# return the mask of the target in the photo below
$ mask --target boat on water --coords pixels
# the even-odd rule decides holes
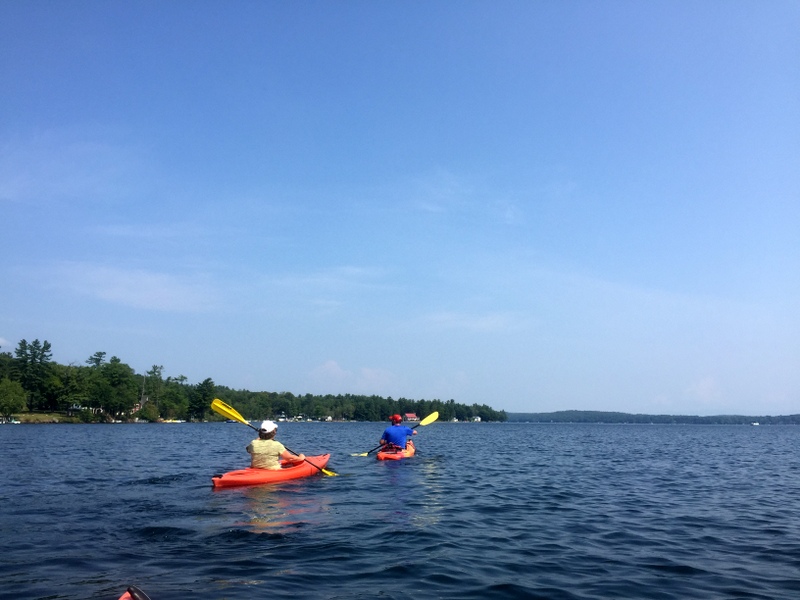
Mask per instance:
[[[413,441],[409,440],[405,449],[396,447],[386,448],[379,451],[376,456],[377,460],[399,460],[411,457],[415,455],[415,447]]]
[[[150,600],[149,596],[136,586],[129,586],[126,591],[118,600]]]
[[[330,454],[307,456],[305,461],[297,463],[282,460],[283,467],[279,469],[269,469],[249,468],[232,471],[211,477],[214,489],[223,488],[267,484],[307,477],[321,473],[330,459]]]

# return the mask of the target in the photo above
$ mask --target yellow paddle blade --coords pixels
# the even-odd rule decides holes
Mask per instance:
[[[423,419],[419,424],[421,426],[425,426],[432,423],[438,419],[439,415],[438,411],[435,411]]]
[[[327,476],[338,476],[338,474],[334,472],[323,468],[322,470],[321,468],[322,473]]]
[[[219,399],[214,399],[211,404],[211,409],[229,419],[232,419],[254,428],[249,422],[244,419],[240,413]]]
[[[368,456],[368,453],[366,452],[362,453],[352,453],[351,456],[358,457],[364,457]]]

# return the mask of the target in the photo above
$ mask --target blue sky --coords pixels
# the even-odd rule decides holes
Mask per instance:
[[[96,351],[118,356],[139,372],[163,364],[164,374],[251,390],[364,394],[485,404],[512,412],[582,409],[661,414],[792,414],[800,412],[800,22],[798,2],[521,1],[343,2],[38,2],[0,1],[0,344],[11,351],[21,339],[48,339],[56,362],[81,364]]]

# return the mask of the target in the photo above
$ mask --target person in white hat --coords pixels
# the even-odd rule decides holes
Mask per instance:
[[[252,441],[247,447],[247,451],[251,456],[251,468],[274,469],[281,469],[281,459],[294,463],[305,461],[305,454],[296,455],[287,450],[280,442],[274,440],[277,430],[277,424],[270,420],[264,420],[259,427],[259,438]]]

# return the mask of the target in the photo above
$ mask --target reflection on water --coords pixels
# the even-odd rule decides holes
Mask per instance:
[[[332,500],[325,493],[316,493],[312,495],[302,494],[303,489],[311,482],[301,480],[292,482],[214,490],[212,504],[225,515],[229,526],[235,528],[242,528],[255,533],[265,532],[274,533],[283,533],[307,525],[316,525],[324,521]]]
[[[413,521],[417,527],[427,527],[439,523],[444,509],[444,502],[445,492],[438,461],[434,460],[424,460],[419,471],[419,478],[422,483],[421,492],[422,497],[419,501],[419,510],[414,513]]]
[[[394,461],[373,461],[376,474],[376,480],[373,485],[379,490],[382,501],[373,503],[372,512],[373,519],[387,521],[392,529],[402,530],[426,528],[437,523],[442,511],[442,486],[438,476],[439,470],[435,459],[425,459],[418,456],[409,459]]]
[[[384,461],[378,463],[378,468],[382,470],[382,475],[387,479],[383,487],[386,491],[387,511],[390,516],[403,519],[404,526],[409,514],[408,504],[413,501],[419,481],[413,469],[407,468],[408,464],[402,461]]]

